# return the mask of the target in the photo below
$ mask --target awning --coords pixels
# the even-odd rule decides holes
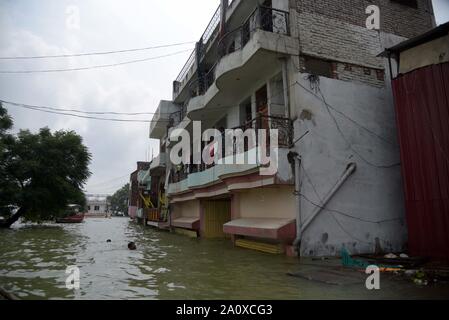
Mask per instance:
[[[198,217],[182,217],[174,219],[173,219],[171,223],[172,226],[187,229],[195,230],[199,230],[200,228],[200,218]]]
[[[229,234],[276,240],[284,242],[290,242],[294,240],[296,236],[296,223],[294,219],[268,218],[245,218],[241,219],[236,219],[224,224],[223,229],[225,233]]]

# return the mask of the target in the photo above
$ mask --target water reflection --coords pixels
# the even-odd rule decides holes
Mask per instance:
[[[297,259],[260,253],[233,247],[229,240],[200,240],[142,227],[124,218],[111,219],[88,219],[83,224],[67,225],[20,226],[10,230],[0,230],[0,285],[20,297],[26,299],[287,299],[314,298],[423,298],[423,292],[412,285],[401,286],[383,281],[381,292],[367,291],[363,283],[351,287],[331,286],[288,276],[287,273],[299,267]],[[76,291],[65,289],[66,269],[70,264],[80,267],[80,290]],[[136,242],[137,250],[129,251],[127,245],[130,241]]]
[[[22,298],[31,299],[186,299],[213,298],[221,299],[236,298],[270,298],[279,281],[283,282],[282,296],[288,298],[297,298],[298,289],[286,275],[289,260],[283,257],[275,257],[244,250],[235,250],[228,241],[202,241],[142,227],[131,223],[126,219],[90,219],[80,225],[57,225],[21,226],[12,230],[0,230],[0,280],[2,285]],[[65,268],[70,265],[77,265],[80,269],[81,275],[79,292],[65,289]],[[138,249],[134,251],[129,251],[126,244],[130,241],[135,241]]]
[[[21,298],[37,299],[50,298],[56,296],[60,298],[70,298],[74,295],[65,288],[65,266],[77,264],[77,253],[86,246],[86,237],[74,229],[65,229],[49,225],[35,226],[24,225],[18,229],[8,230],[1,230],[1,241],[2,245],[0,251],[1,262],[0,275],[0,282],[13,291]]]

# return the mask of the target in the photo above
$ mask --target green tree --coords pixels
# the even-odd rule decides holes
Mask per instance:
[[[121,212],[127,215],[128,207],[129,185],[129,183],[128,183],[115,192],[112,196],[108,197],[108,201],[110,204],[110,208],[113,213]]]
[[[82,190],[84,184],[90,175],[88,167],[91,159],[91,155],[83,144],[81,137],[72,131],[58,131],[53,133],[47,128],[42,128],[38,133],[34,134],[27,130],[21,130],[17,135],[7,134],[13,124],[5,109],[0,104],[0,215],[4,217],[0,222],[0,227],[9,227],[21,217],[26,220],[38,222],[52,219],[64,214],[68,204],[78,204],[84,207],[86,200]]]

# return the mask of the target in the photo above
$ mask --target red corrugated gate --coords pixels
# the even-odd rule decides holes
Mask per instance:
[[[449,62],[419,69],[400,76],[393,81],[402,163],[402,170],[404,182],[408,228],[409,232],[409,248],[412,255],[426,256],[442,260],[449,261]]]

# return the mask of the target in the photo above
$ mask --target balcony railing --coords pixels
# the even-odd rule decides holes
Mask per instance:
[[[278,148],[290,148],[293,141],[293,121],[287,118],[276,116],[271,116],[260,114],[255,118],[234,129],[240,129],[243,131],[250,129],[263,130],[274,129],[278,129]],[[185,164],[179,165],[176,169],[172,169],[170,176],[170,183],[177,183],[187,179],[189,174],[200,172],[204,171],[215,166],[215,164],[208,164],[202,163],[200,164]],[[267,131],[267,140],[265,141],[266,145],[265,144],[267,155],[270,151],[270,145],[269,134]],[[226,136],[222,135],[222,152],[224,157],[230,155],[224,155],[225,137]],[[234,141],[233,150],[233,155],[237,154],[237,146],[236,141]],[[259,145],[259,141],[258,131],[256,131],[256,145]],[[245,144],[244,149],[245,153],[249,151],[249,145]]]
[[[272,116],[261,114],[259,114],[256,118],[251,120],[240,126],[233,129],[240,129],[244,131],[251,128],[258,130],[277,129],[278,131],[278,147],[283,148],[290,148],[292,144],[293,140],[293,121],[288,118],[277,116]],[[258,135],[256,130],[256,143],[258,143]],[[269,133],[268,132],[266,137],[269,137]],[[267,143],[269,143],[268,138],[267,139]]]
[[[201,37],[199,42],[189,57],[175,81],[173,90],[175,95],[177,95],[185,84],[187,83],[190,77],[189,72],[193,69],[197,59],[197,49],[199,45],[202,48],[206,47],[211,39],[213,39],[213,35],[217,32],[220,21],[220,16],[221,6],[219,6],[214,14],[212,18]],[[201,56],[204,57],[204,50],[201,50]],[[233,2],[231,1],[228,5],[229,5]]]
[[[188,74],[193,67],[195,63],[196,57],[196,49],[194,49],[177,77],[174,84],[174,94],[178,94],[182,87],[184,83],[188,80],[189,76]]]
[[[252,13],[244,23],[239,27],[229,32],[222,37],[219,42],[219,52],[221,57],[242,49],[244,48],[251,38],[252,34],[257,30],[261,30],[284,35],[290,35],[289,22],[289,12],[264,6],[258,6]]]
[[[221,4],[214,14],[206,29],[203,34],[201,38],[202,46],[207,45],[207,44],[217,30],[217,28],[220,23]]]

